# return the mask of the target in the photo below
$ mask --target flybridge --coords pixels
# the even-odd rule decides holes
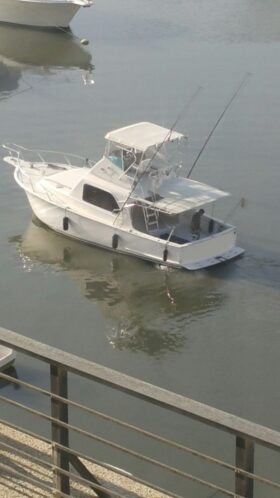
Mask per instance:
[[[161,211],[171,214],[177,214],[212,202],[229,194],[213,187],[196,181],[177,176],[180,161],[173,163],[168,155],[168,151],[174,142],[179,146],[182,139],[186,138],[184,134],[147,122],[141,122],[109,132],[105,137],[108,141],[105,156],[109,161],[102,163],[103,173],[113,181],[121,185],[118,180],[123,179],[130,201],[140,202]],[[97,165],[93,169],[93,173],[97,173],[101,168]],[[127,178],[131,178],[131,182],[127,182]]]
[[[220,190],[205,184],[188,179],[168,177],[163,179],[155,195],[151,194],[149,198],[144,198],[138,195],[139,189],[136,188],[134,194],[132,194],[131,199],[140,200],[144,200],[146,204],[153,205],[157,209],[172,214],[178,214],[188,210],[192,210],[215,201],[220,198],[228,196],[229,194]]]
[[[182,134],[149,122],[142,122],[112,131],[106,134],[105,139],[113,142],[117,144],[132,148],[139,151],[144,151],[151,147],[163,144],[163,143],[187,138]]]

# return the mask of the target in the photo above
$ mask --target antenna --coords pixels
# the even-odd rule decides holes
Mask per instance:
[[[214,132],[218,126],[221,120],[224,116],[226,112],[229,108],[241,90],[245,85],[248,81],[251,76],[251,73],[246,73],[242,80],[237,89],[234,93],[231,98],[228,102],[223,111],[216,122],[214,126],[211,130],[207,137],[194,162],[187,176],[187,178],[189,178],[202,154],[211,138]]]

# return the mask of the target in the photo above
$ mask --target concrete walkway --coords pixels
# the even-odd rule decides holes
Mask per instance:
[[[29,455],[38,458],[47,464],[51,464],[51,445],[12,429],[0,423],[0,498],[39,498],[50,497],[52,494],[52,474],[50,468],[38,462],[30,460]],[[88,469],[91,471],[100,482],[100,484],[126,498],[144,497],[151,498],[168,498],[168,496],[155,491],[147,487],[135,483],[129,478],[120,476],[113,472],[83,460]],[[71,481],[71,496],[78,498],[93,497],[97,495],[89,488]],[[29,454],[26,455],[14,452],[10,449],[5,448],[4,444],[11,446],[16,449]],[[32,483],[32,479],[38,481],[38,483]]]

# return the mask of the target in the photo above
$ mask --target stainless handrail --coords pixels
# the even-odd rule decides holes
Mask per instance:
[[[88,476],[87,471],[83,472],[83,463],[75,461],[78,457],[87,458],[87,456],[76,452],[69,448],[68,437],[63,437],[70,432],[76,433],[93,441],[98,442],[160,469],[170,472],[179,477],[187,479],[232,497],[254,498],[252,482],[257,481],[267,486],[271,486],[279,490],[280,484],[270,479],[257,475],[254,471],[254,444],[258,444],[280,453],[280,432],[264,427],[241,418],[176,394],[86,360],[20,335],[8,330],[0,328],[0,343],[5,345],[44,362],[50,365],[51,379],[51,390],[43,389],[18,379],[14,379],[15,383],[50,397],[52,408],[56,408],[50,414],[22,403],[22,398],[18,400],[6,396],[0,396],[0,401],[7,403],[15,409],[23,410],[31,417],[36,416],[50,423],[53,428],[52,443],[56,455],[64,454],[64,463],[74,458],[74,467],[81,469],[82,477]],[[177,413],[219,430],[235,436],[236,440],[236,464],[233,465],[183,445],[111,416],[68,399],[67,390],[67,372],[81,376],[100,384],[158,406],[172,413]],[[140,436],[150,437],[156,442],[162,443],[179,450],[220,466],[234,472],[236,485],[235,490],[226,489],[217,484],[193,475],[185,469],[179,469],[159,460],[118,443],[109,438],[81,428],[79,424],[68,423],[68,410],[74,407],[123,427],[124,429],[136,431]],[[60,459],[53,461],[57,471],[60,475],[60,480],[71,478],[66,466],[60,465]],[[57,483],[59,495],[65,491],[60,481]],[[5,374],[0,374],[3,379],[7,381],[9,377]],[[141,478],[133,476],[134,481],[140,482]],[[169,496],[176,496],[172,492]],[[156,487],[150,482],[151,487]],[[12,425],[7,421],[8,426]]]
[[[18,160],[20,156],[24,159],[24,153],[29,154],[34,154],[34,156],[39,158],[42,163],[47,163],[49,162],[45,156],[48,154],[54,155],[55,154],[57,158],[62,158],[64,162],[65,162],[70,166],[77,166],[77,164],[73,164],[71,160],[79,160],[82,162],[81,166],[87,166],[90,168],[95,165],[96,161],[90,159],[86,157],[71,153],[60,151],[48,149],[35,149],[27,148],[17,144],[13,143],[8,143],[1,146],[8,151],[10,156],[15,155]]]

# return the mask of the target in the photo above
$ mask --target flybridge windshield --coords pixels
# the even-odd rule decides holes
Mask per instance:
[[[171,141],[155,146],[149,147],[143,152],[131,147],[127,147],[113,142],[108,142],[105,151],[105,156],[116,166],[122,171],[126,172],[138,170],[144,171],[147,167],[147,172],[151,170],[165,169],[168,172],[177,171],[184,168],[186,160],[186,148],[187,142],[184,138]]]
[[[147,149],[145,153],[145,159],[149,159],[151,167],[157,169],[164,169],[168,172],[174,171],[178,173],[178,170],[183,168],[186,163],[187,143],[185,139],[166,142],[158,146],[154,146]]]

